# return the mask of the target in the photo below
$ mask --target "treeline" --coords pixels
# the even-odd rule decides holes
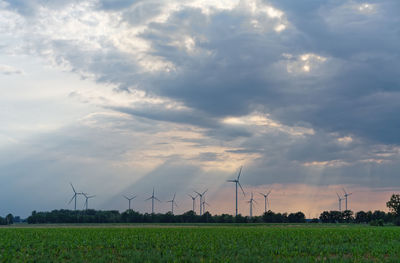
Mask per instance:
[[[366,212],[364,211],[359,211],[354,215],[353,211],[349,210],[341,211],[325,211],[321,214],[319,218],[322,223],[369,223],[372,225],[382,225],[385,223],[393,223],[400,226],[400,218],[394,213],[385,213],[387,212],[377,210],[373,212],[371,211]]]
[[[180,215],[174,215],[169,212],[165,214],[151,214],[147,213],[143,214],[132,210],[128,210],[121,213],[115,210],[108,211],[94,210],[90,209],[85,211],[59,210],[54,210],[50,212],[39,212],[33,211],[31,216],[28,217],[26,221],[30,224],[74,223],[303,223],[307,222],[314,223],[368,223],[372,225],[381,225],[389,223],[400,225],[400,218],[394,213],[387,213],[383,211],[367,211],[369,212],[360,211],[355,214],[351,210],[341,211],[325,211],[317,218],[306,220],[304,213],[300,212],[294,213],[276,213],[269,211],[260,216],[251,217],[239,215],[236,217],[228,214],[216,215],[211,215],[208,211],[199,217],[192,210]],[[7,220],[0,218],[0,224],[9,224],[13,222],[12,215],[9,215]]]
[[[11,214],[9,214],[4,218],[0,216],[0,225],[9,225],[14,223],[14,216]]]
[[[31,216],[27,217],[27,223],[32,224],[57,223],[264,223],[302,223],[306,222],[305,215],[301,212],[286,214],[288,213],[276,213],[269,211],[261,216],[250,217],[239,215],[236,217],[228,214],[216,215],[211,215],[208,211],[202,215],[196,215],[192,210],[180,215],[174,215],[169,212],[165,214],[144,214],[131,210],[120,213],[119,211],[103,211],[90,209],[85,211],[58,210],[54,210],[50,212],[39,212],[33,211]]]

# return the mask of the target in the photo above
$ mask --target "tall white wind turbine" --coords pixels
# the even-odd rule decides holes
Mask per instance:
[[[193,196],[189,194],[187,195],[190,197],[191,197],[193,203],[192,210],[194,213],[195,211],[195,200],[197,197],[197,195]]]
[[[200,207],[200,214],[199,214],[201,217],[202,213],[202,209],[203,205],[202,203],[203,199],[203,195],[208,191],[208,189],[206,190],[202,193],[200,193],[196,191],[194,192],[200,197],[199,199],[200,203],[199,201]]]
[[[352,193],[347,193],[344,188],[343,188],[345,200],[345,210],[348,210],[348,196],[352,195]]]
[[[70,184],[71,186],[74,193],[74,194],[71,199],[68,203],[69,205],[75,198],[74,210],[76,210],[77,202],[77,197],[79,194],[83,194],[81,193],[76,192],[76,191],[73,185],[72,184],[71,182]]]
[[[269,208],[270,211],[270,207],[268,197],[272,190],[270,190],[267,194],[261,193],[260,194],[264,197],[265,201],[265,209],[264,213],[268,212],[267,211],[267,204]]]
[[[341,211],[341,206],[342,200],[345,198],[341,198],[338,193],[336,193],[338,198],[339,211],[341,212],[342,210]]]
[[[207,206],[210,206],[210,204],[205,201],[205,196],[204,196],[202,204],[203,206],[203,212],[204,214],[206,212],[206,208],[205,210],[207,204]]]
[[[249,201],[248,202],[250,206],[250,217],[251,219],[253,215],[252,211],[253,213],[253,202],[256,203],[257,203],[253,198],[253,193],[251,193],[251,197]]]
[[[85,197],[86,201],[85,199],[85,205],[84,203],[85,210],[88,210],[88,201],[90,198],[94,198],[96,196],[94,195],[90,196],[86,193],[80,193]]]
[[[145,200],[146,201],[151,199],[152,201],[152,214],[154,214],[154,200],[156,200],[160,202],[161,202],[156,196],[155,198],[154,191],[154,186],[153,189],[152,196]]]
[[[173,215],[174,213],[174,206],[178,207],[178,206],[175,201],[176,193],[175,193],[172,200],[166,201],[171,203],[171,211]]]
[[[130,198],[124,195],[123,196],[124,198],[128,200],[128,206],[130,211],[131,209],[131,200],[132,200],[137,197],[136,195]]]
[[[245,196],[245,193],[239,181],[242,169],[242,166],[241,166],[237,177],[236,179],[228,180],[227,181],[227,182],[231,182],[235,183],[235,189],[236,189],[235,193],[236,207],[235,214],[237,217],[238,213],[238,184],[239,186],[240,187],[242,191],[244,196]]]

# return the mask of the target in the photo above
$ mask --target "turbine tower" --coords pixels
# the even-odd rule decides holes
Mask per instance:
[[[345,200],[345,207],[346,209],[344,210],[348,210],[348,205],[347,207],[348,201],[348,196],[349,196],[353,193],[349,193],[349,195],[345,190],[344,188],[343,188]]]
[[[253,206],[253,202],[256,203],[257,203],[253,198],[253,193],[251,193],[251,197],[249,201],[248,202],[250,205],[250,218],[252,218],[252,212]]]
[[[338,193],[336,193],[338,198],[339,210],[341,213],[341,203],[344,198],[341,198]]]
[[[227,180],[227,182],[233,182],[235,183],[236,193],[235,191],[236,195],[235,194],[236,202],[236,210],[235,214],[237,217],[238,213],[238,184],[239,186],[240,187],[242,191],[244,196],[245,196],[245,193],[239,181],[240,175],[241,175],[242,167],[241,165],[239,172],[239,173],[236,179],[231,180]]]
[[[131,209],[131,200],[132,200],[138,196],[134,196],[130,198],[126,197],[128,196],[123,195],[124,198],[128,200],[129,207],[128,205],[129,209],[130,211]]]
[[[193,206],[192,211],[195,212],[195,199],[197,198],[197,194],[196,196],[193,196],[189,194],[187,195],[190,196],[192,200],[193,204]]]
[[[94,198],[96,196],[94,195],[90,196],[89,197],[87,193],[80,193],[86,198],[84,206],[86,211],[87,209],[88,211],[88,201],[90,198]]]
[[[270,210],[270,207],[268,197],[271,192],[271,189],[267,194],[259,193],[264,197],[265,201],[265,211],[264,213],[268,212],[267,211],[267,203]]]
[[[70,184],[71,186],[74,193],[74,194],[71,199],[68,203],[69,204],[75,199],[74,209],[76,212],[77,200],[77,195],[81,194],[83,193],[80,193],[76,192],[76,191],[73,185],[72,184],[71,182]]]
[[[174,206],[178,207],[178,206],[175,201],[175,199],[176,193],[175,193],[172,200],[166,201],[171,203],[171,211],[173,215],[174,213]]]
[[[145,200],[146,201],[151,199],[152,201],[152,214],[154,214],[154,200],[156,200],[160,202],[161,202],[156,196],[155,198],[154,191],[154,186],[153,189],[152,196]]]
[[[200,206],[200,214],[199,214],[201,217],[202,213],[202,205],[203,207],[202,203],[203,199],[203,195],[208,191],[208,189],[206,190],[202,193],[200,193],[196,191],[195,192],[200,198],[199,202]]]

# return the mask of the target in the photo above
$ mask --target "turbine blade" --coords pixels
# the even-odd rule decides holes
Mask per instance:
[[[259,193],[259,194],[265,197],[266,197],[266,195],[260,192]]]
[[[136,195],[132,197],[131,200],[136,198],[137,196]]]
[[[240,169],[237,179],[238,181],[241,175],[242,167],[241,165]]]
[[[177,193],[174,193],[173,200],[175,200],[176,194]]]
[[[128,196],[123,195],[124,198],[128,200],[130,199],[127,197]]]
[[[244,196],[245,196],[245,193],[240,183],[238,182],[237,182],[239,186],[242,191]]]
[[[236,182],[236,180],[227,180],[227,182]]]
[[[342,188],[345,194],[347,195],[347,194],[344,188]]]
[[[202,195],[204,195],[208,190],[207,188],[203,193]]]
[[[197,193],[198,196],[202,196],[201,195],[199,192],[195,191],[193,192]]]
[[[76,193],[75,189],[72,184],[71,182],[70,184],[74,192],[75,193]]]
[[[160,202],[162,202],[162,201],[155,197],[154,198],[154,199]]]
[[[147,201],[153,198],[154,197],[150,197],[146,199],[144,200]]]
[[[74,198],[75,198],[76,194],[74,194],[74,195],[68,203],[69,205],[71,203]]]

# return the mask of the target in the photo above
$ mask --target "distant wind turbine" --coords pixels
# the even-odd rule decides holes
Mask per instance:
[[[203,195],[208,191],[208,189],[206,190],[202,193],[200,193],[196,191],[194,192],[197,193],[200,198],[199,202],[200,206],[200,214],[198,215],[202,215],[202,205],[203,207],[202,203],[203,199]]]
[[[152,201],[152,214],[154,214],[154,200],[156,200],[160,202],[161,202],[156,196],[155,198],[154,192],[154,188],[153,186],[153,191],[152,196],[145,200],[146,201],[151,199]]]
[[[128,196],[123,195],[124,198],[128,200],[128,206],[130,211],[131,209],[131,200],[132,200],[137,197],[136,195],[130,198],[126,197]]]
[[[207,204],[207,206],[210,206],[210,204],[205,201],[205,196],[204,196],[202,204],[203,206],[203,212],[204,214],[206,212],[206,208],[205,210]]]
[[[239,173],[236,179],[231,180],[227,180],[227,182],[233,182],[235,183],[236,193],[235,191],[236,195],[235,194],[236,202],[236,207],[235,214],[237,217],[238,213],[238,184],[239,186],[240,187],[242,191],[244,196],[245,196],[245,193],[239,181],[240,175],[241,175],[242,167],[241,165],[239,172]]]
[[[197,198],[197,194],[196,196],[193,196],[189,194],[187,195],[190,196],[193,202],[193,206],[192,211],[195,212],[195,199]]]
[[[166,201],[171,203],[171,211],[173,215],[174,213],[174,206],[178,207],[178,206],[175,201],[176,193],[175,193],[172,200]]]
[[[253,212],[253,202],[256,203],[257,203],[253,198],[253,193],[251,193],[251,197],[249,201],[248,202],[250,205],[250,217],[251,219],[253,215],[252,210]]]
[[[267,203],[270,210],[270,207],[268,197],[271,192],[271,189],[267,194],[259,193],[264,197],[265,201],[265,211],[264,213],[268,212],[267,211]]]
[[[350,193],[348,194],[345,190],[344,188],[343,188],[345,200],[345,207],[346,209],[344,210],[348,210],[348,205],[347,207],[348,203],[348,196],[352,195],[352,193]]]
[[[74,194],[71,199],[68,203],[69,205],[75,198],[74,210],[76,210],[77,202],[77,197],[79,194],[83,194],[81,193],[76,192],[76,191],[73,185],[72,184],[71,182],[70,184],[71,186],[74,193]]]
[[[338,198],[339,210],[341,213],[341,206],[342,200],[345,198],[341,198],[338,193],[336,193]]]
[[[94,195],[90,196],[89,197],[87,193],[80,193],[86,198],[84,206],[86,211],[87,209],[88,211],[88,201],[90,198],[94,198],[96,196]]]

